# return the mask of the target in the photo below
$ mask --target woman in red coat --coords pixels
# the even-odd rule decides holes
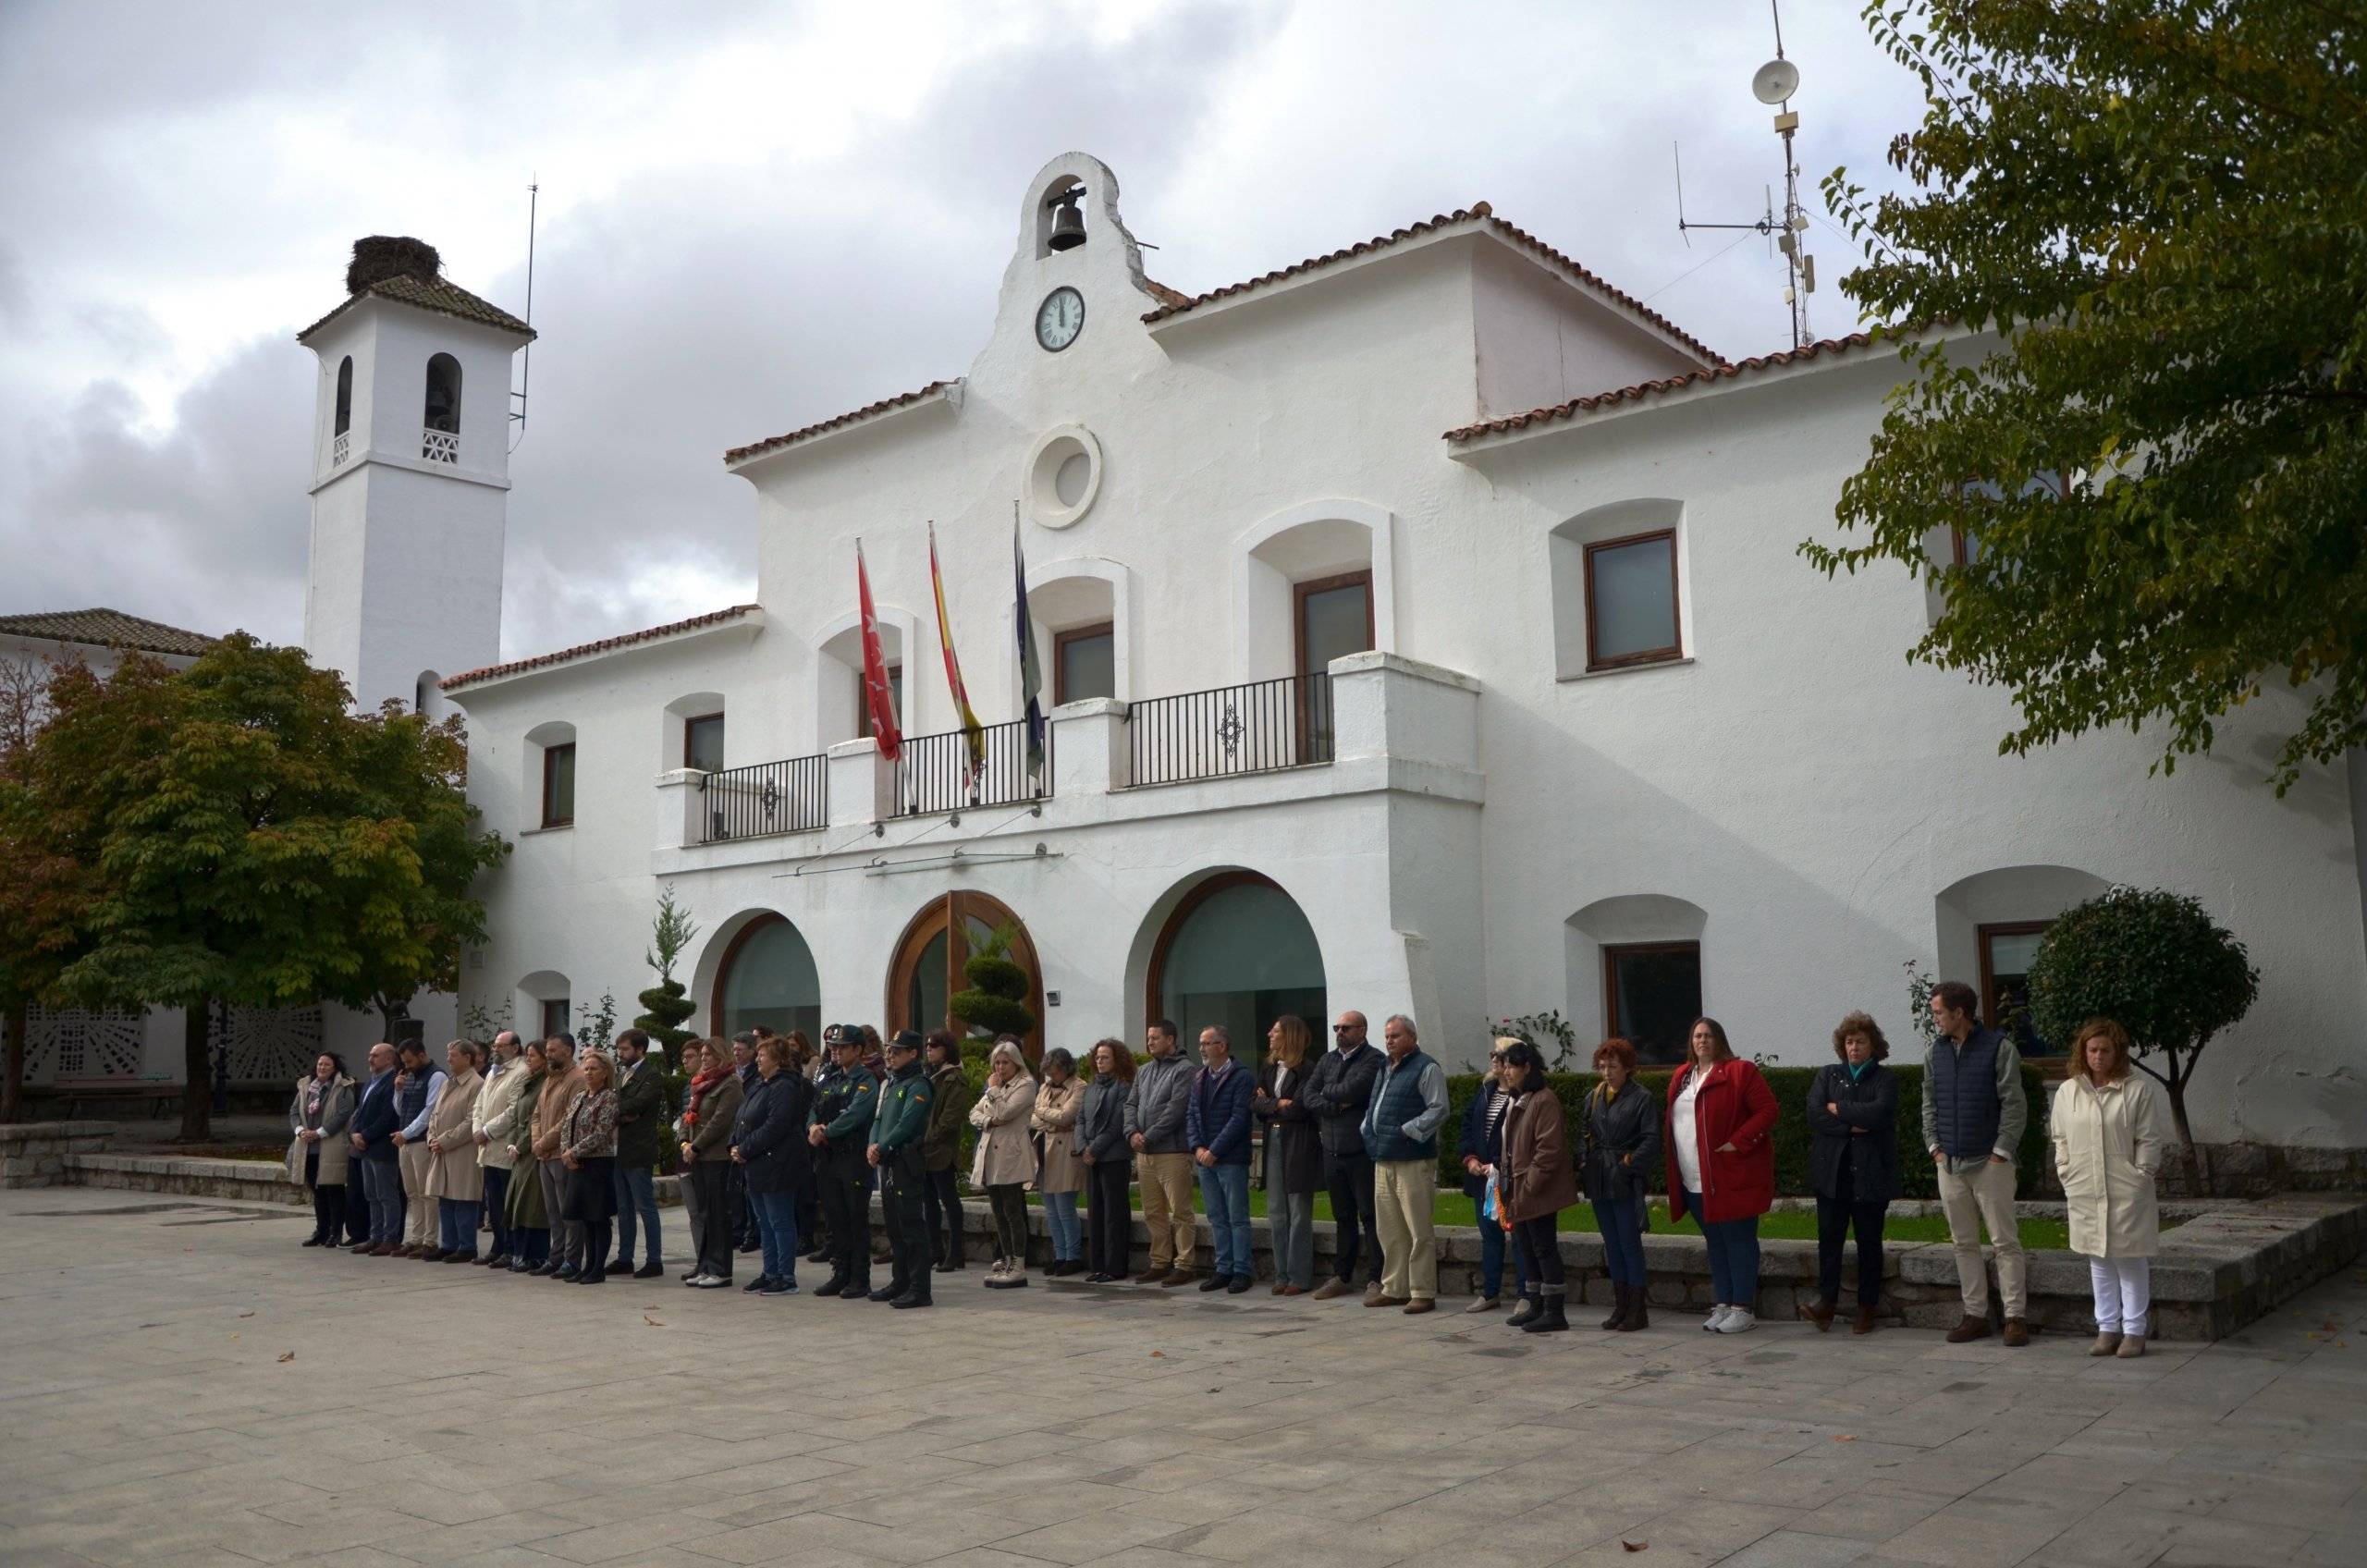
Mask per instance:
[[[1697,1021],[1690,1035],[1691,1060],[1672,1078],[1668,1090],[1667,1167],[1671,1219],[1696,1218],[1708,1243],[1715,1305],[1701,1327],[1708,1332],[1740,1333],[1754,1327],[1760,1268],[1758,1218],[1771,1207],[1773,1194],[1772,1132],[1779,1113],[1776,1100],[1754,1063],[1735,1059],[1722,1025],[1707,1016]]]

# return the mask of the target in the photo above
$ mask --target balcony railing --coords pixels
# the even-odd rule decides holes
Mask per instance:
[[[819,754],[744,766],[705,774],[699,787],[705,798],[701,815],[699,842],[705,843],[821,829],[827,823],[827,758]]]
[[[421,456],[423,460],[456,465],[459,452],[458,434],[423,426]]]
[[[350,453],[350,431],[337,433],[333,436],[332,467],[341,466],[349,459]]]
[[[1027,766],[1025,724],[1024,720],[983,727],[985,762],[966,786],[963,776],[969,760],[965,732],[959,730],[903,739],[894,775],[895,815],[909,816],[1044,799],[1052,795],[1052,725],[1043,724],[1043,766],[1032,776]]]
[[[1335,754],[1331,676],[1319,673],[1134,702],[1127,710],[1132,785],[1137,787],[1260,773],[1330,763]]]

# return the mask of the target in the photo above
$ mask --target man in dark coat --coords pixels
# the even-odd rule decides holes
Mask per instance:
[[[1352,1292],[1359,1256],[1369,1259],[1366,1293],[1367,1300],[1380,1299],[1382,1264],[1372,1160],[1366,1148],[1360,1127],[1382,1066],[1382,1053],[1368,1042],[1366,1015],[1351,1010],[1342,1013],[1333,1026],[1334,1048],[1315,1065],[1305,1098],[1317,1114],[1324,1158],[1324,1174],[1334,1218],[1336,1277],[1315,1291],[1316,1299],[1332,1299]]]
[[[618,1153],[615,1168],[618,1255],[610,1268],[646,1280],[663,1275],[659,1218],[654,1192],[654,1170],[659,1157],[660,1137],[670,1116],[670,1096],[659,1067],[647,1060],[648,1038],[640,1029],[627,1029],[615,1037],[619,1102]],[[638,1225],[646,1237],[646,1262],[637,1272],[631,1266]]]
[[[826,1029],[825,1040],[830,1064],[817,1083],[809,1119],[808,1143],[817,1151],[821,1206],[831,1246],[832,1273],[816,1294],[852,1300],[868,1299],[871,1251],[868,1200],[871,1170],[865,1156],[877,1103],[877,1082],[861,1064],[863,1039],[859,1026],[838,1024]]]
[[[370,1210],[371,1221],[368,1244],[357,1250],[357,1256],[389,1256],[401,1247],[403,1214],[398,1145],[392,1139],[402,1124],[394,1091],[396,1054],[393,1045],[382,1042],[372,1047],[368,1059],[371,1076],[361,1094],[348,1133]]]
[[[882,1203],[893,1259],[889,1284],[870,1293],[871,1301],[886,1301],[900,1310],[932,1305],[930,1259],[923,1198],[926,1186],[925,1145],[934,1088],[922,1066],[923,1035],[905,1029],[886,1045],[885,1058],[890,1075],[882,1091],[867,1149],[867,1161],[880,1171]]]

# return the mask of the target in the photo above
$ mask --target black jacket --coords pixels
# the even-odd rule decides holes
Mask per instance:
[[[1352,1053],[1328,1050],[1310,1074],[1306,1101],[1317,1113],[1323,1154],[1335,1158],[1365,1154],[1361,1125],[1386,1058],[1381,1050],[1367,1042]]]
[[[1877,1060],[1853,1084],[1846,1064],[1835,1062],[1821,1069],[1810,1083],[1804,1108],[1811,1133],[1809,1173],[1812,1191],[1821,1198],[1837,1198],[1844,1163],[1849,1170],[1852,1199],[1858,1203],[1892,1200],[1903,1195],[1897,1145],[1898,1079]],[[1838,1115],[1825,1110],[1828,1102],[1838,1107]]]
[[[731,1143],[740,1155],[748,1190],[753,1193],[788,1192],[801,1194],[810,1190],[813,1179],[813,1163],[805,1157],[807,1119],[812,1101],[812,1086],[803,1076],[786,1069],[768,1080],[760,1077],[757,1085],[744,1096],[732,1129]]]
[[[1583,1108],[1583,1152],[1579,1166],[1581,1190],[1588,1198],[1641,1199],[1651,1177],[1662,1165],[1662,1114],[1659,1097],[1631,1077],[1617,1096],[1606,1100],[1599,1086],[1589,1090]]]
[[[1080,1156],[1090,1151],[1097,1166],[1111,1164],[1130,1165],[1134,1156],[1126,1138],[1124,1123],[1129,1084],[1125,1080],[1098,1074],[1085,1084],[1073,1133],[1073,1145]]]
[[[670,1119],[668,1090],[662,1061],[647,1055],[619,1089],[618,1158],[622,1169],[648,1170],[658,1159],[661,1135]]]
[[[1294,1073],[1286,1096],[1292,1101],[1289,1110],[1281,1109],[1276,1086],[1281,1066],[1269,1059],[1259,1074],[1252,1105],[1253,1115],[1265,1127],[1260,1184],[1269,1193],[1311,1194],[1322,1187],[1322,1148],[1316,1117],[1305,1098],[1312,1079],[1312,1071],[1304,1064]]]
[[[348,1132],[365,1138],[365,1146],[355,1158],[379,1161],[396,1161],[399,1153],[391,1137],[402,1125],[393,1083],[396,1073],[391,1070],[363,1085]]]

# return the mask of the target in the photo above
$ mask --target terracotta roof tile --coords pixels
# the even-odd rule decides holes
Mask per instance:
[[[96,607],[77,611],[0,616],[0,635],[127,649],[177,655],[199,655],[215,647],[218,639],[108,608]]]
[[[1144,315],[1144,322],[1154,323],[1184,313],[1216,300],[1246,292],[1457,226],[1479,224],[1557,266],[1613,303],[1665,334],[1705,361],[1717,365],[1724,362],[1719,355],[1666,318],[1529,233],[1495,215],[1490,203],[1482,200],[1469,207],[1419,221],[1360,243],[1195,296],[1164,304]]]
[[[403,275],[381,279],[353,295],[330,312],[297,335],[300,343],[344,313],[364,298],[379,297],[438,313],[510,332],[532,341],[537,335],[529,325],[498,307],[441,278],[428,280]]]
[[[1815,359],[1829,353],[1838,355],[1868,347],[1871,340],[1868,334],[1858,333],[1836,339],[1821,339],[1801,347],[1727,363],[1681,376],[1658,379],[1446,431],[1444,439],[1461,442],[1572,417],[1624,402],[1667,395],[1681,389]]]
[[[885,398],[839,415],[754,444],[728,449],[725,455],[726,465],[784,447],[868,419],[892,410],[910,405],[944,392],[956,384],[953,380],[939,379],[910,392]]]
[[[444,679],[439,685],[449,692],[464,686],[569,662],[739,619],[761,609],[754,604],[743,604],[681,620],[581,644],[526,658],[467,671]]]

